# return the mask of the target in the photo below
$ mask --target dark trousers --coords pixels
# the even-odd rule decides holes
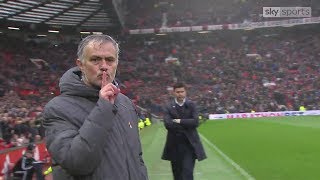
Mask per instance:
[[[32,180],[33,175],[34,171],[34,169],[32,168],[24,171],[19,171],[13,172],[13,180]]]
[[[177,143],[177,148],[176,159],[172,161],[171,162],[172,171],[174,176],[174,180],[193,180],[193,174],[195,162],[195,157],[194,152],[192,146],[188,143],[179,143],[178,145]]]
[[[43,172],[43,165],[39,163],[37,164],[33,164],[34,169],[36,174],[36,179],[39,180],[44,180],[45,179],[42,170]]]
[[[42,173],[42,164],[38,164],[40,163],[37,164],[33,164],[33,168],[23,171],[15,172],[13,174],[14,178],[12,179],[17,180],[31,180],[33,179],[33,175],[35,172],[36,176],[36,179],[39,180],[43,180],[45,179],[43,174]]]

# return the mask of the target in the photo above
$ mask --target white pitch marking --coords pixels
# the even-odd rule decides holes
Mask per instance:
[[[239,171],[241,175],[243,175],[246,179],[251,180],[255,180],[255,178],[248,173],[243,169],[236,163],[230,158],[225,154],[215,145],[206,138],[201,134],[200,133],[201,138],[209,145],[220,155],[230,164],[237,170]]]

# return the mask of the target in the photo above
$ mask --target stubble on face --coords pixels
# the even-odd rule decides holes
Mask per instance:
[[[176,88],[174,91],[175,98],[176,98],[178,102],[182,102],[185,98],[186,96],[186,92],[185,88]]]
[[[80,63],[80,67],[84,77],[83,76],[84,81],[87,85],[91,86],[97,89],[101,89],[102,77],[103,71],[105,71],[107,75],[107,82],[110,83],[114,80],[118,63],[117,57],[116,54],[117,53],[115,48],[111,42],[102,44],[93,42],[88,45],[84,50],[84,61]]]

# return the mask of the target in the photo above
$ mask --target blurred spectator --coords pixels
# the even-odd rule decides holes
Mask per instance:
[[[36,173],[37,180],[44,180],[44,176],[42,174],[42,167],[41,162],[37,162],[33,157],[35,145],[34,144],[30,144],[27,148],[25,153],[24,154],[16,163],[13,168],[13,178],[18,180],[32,180],[33,178],[33,174]]]

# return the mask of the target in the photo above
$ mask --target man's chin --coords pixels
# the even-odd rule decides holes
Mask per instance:
[[[91,86],[96,89],[100,90],[101,88],[101,83],[99,82],[95,83],[92,83]]]
[[[99,90],[101,89],[101,85],[92,85],[93,88]]]
[[[185,98],[178,98],[178,101],[182,102],[184,99]]]

